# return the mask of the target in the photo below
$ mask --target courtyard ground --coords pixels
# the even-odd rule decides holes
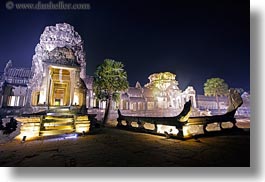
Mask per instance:
[[[177,139],[167,139],[163,136],[121,130],[111,127],[100,128],[95,134],[80,136],[76,138],[55,138],[43,140],[29,141],[22,143],[18,141],[14,141],[0,145],[0,166],[73,166],[163,166],[250,166],[250,137],[249,132],[225,134],[182,141]],[[238,123],[244,128],[248,128],[250,123]]]

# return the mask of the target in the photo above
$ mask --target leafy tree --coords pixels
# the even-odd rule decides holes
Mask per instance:
[[[103,120],[103,124],[105,124],[108,120],[109,116],[109,112],[112,106],[112,100],[117,101],[120,97],[119,92],[122,91],[126,90],[128,87],[127,74],[125,70],[123,69],[124,65],[120,62],[115,61],[110,59],[105,59],[103,63],[96,68],[93,85],[93,89],[97,98],[101,100],[105,100],[107,104],[106,107],[104,116]]]
[[[209,78],[211,79],[207,79],[207,80],[204,84],[204,95],[207,96],[215,96],[216,98],[217,105],[218,109],[218,113],[220,113],[219,98],[219,96],[224,96],[228,94],[228,86],[223,79],[219,78]]]

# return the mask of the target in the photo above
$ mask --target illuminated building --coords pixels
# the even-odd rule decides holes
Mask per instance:
[[[94,110],[98,114],[102,114],[102,110],[106,107],[106,102],[96,99],[93,90],[93,77],[86,75],[86,68],[85,53],[83,49],[83,42],[80,36],[71,25],[64,23],[53,26],[47,26],[40,37],[40,41],[36,46],[31,68],[14,68],[11,61],[8,62],[4,71],[0,78],[0,113],[3,115],[16,115],[24,113],[29,113],[44,112],[51,115],[62,115],[61,113],[86,113]],[[138,81],[134,87],[130,87],[125,91],[121,93],[120,102],[112,104],[112,108],[113,118],[117,117],[116,109],[120,108],[125,113],[136,115],[169,116],[175,116],[181,111],[186,101],[191,100],[193,111],[193,115],[200,115],[200,110],[213,110],[217,108],[215,98],[198,95],[193,87],[189,86],[183,91],[179,89],[175,74],[167,72],[155,73],[149,76],[150,82],[142,86]],[[226,109],[227,105],[226,98],[220,100],[221,108]],[[249,102],[245,102],[247,103],[241,113],[245,113],[249,114]],[[54,116],[48,116],[45,121],[59,119]],[[72,122],[77,118],[71,114],[69,121]],[[71,127],[68,127],[70,132],[75,129]],[[245,93],[246,99],[250,98]]]
[[[4,72],[1,76],[0,81],[0,91],[1,95],[0,100],[0,107],[23,107],[26,105],[28,89],[27,85],[28,85],[29,81],[32,77],[32,73],[30,69],[24,68],[13,68],[12,65],[12,61],[8,61],[4,70]]]
[[[86,77],[86,67],[85,54],[83,50],[83,42],[80,36],[71,25],[65,23],[52,26],[47,26],[40,37],[40,41],[37,45],[33,56],[31,69],[13,68],[11,60],[8,62],[1,78],[1,115],[16,115],[15,119],[21,123],[20,134],[17,138],[22,139],[23,137],[32,138],[40,136],[63,134],[75,132],[80,133],[88,132],[90,128],[90,121],[86,109],[86,98],[87,88],[84,81]]]
[[[85,105],[86,93],[86,86],[83,80],[85,77],[86,64],[84,56],[83,45],[80,35],[74,31],[74,28],[68,24],[58,24],[55,26],[46,27],[40,38],[40,42],[35,49],[35,55],[33,56],[32,65],[33,77],[31,80],[29,85],[31,93],[30,92],[31,97],[29,101],[34,111],[42,110],[51,107],[58,107],[62,108],[64,107],[72,109],[76,108],[80,108]]]
[[[191,100],[192,102],[192,106],[196,109],[196,97],[195,99],[196,94],[195,90],[190,86],[183,92],[179,89],[178,85],[178,81],[175,80],[176,75],[172,73],[168,72],[162,73],[155,73],[149,76],[150,83],[145,84],[143,88],[138,81],[135,87],[130,87],[127,92],[122,93],[121,98],[120,105],[120,109],[129,111],[132,113],[138,113],[148,115],[152,114],[153,115],[161,115],[165,116],[172,115],[177,115],[182,109],[186,101]]]

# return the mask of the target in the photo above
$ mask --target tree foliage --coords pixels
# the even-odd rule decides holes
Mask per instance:
[[[220,96],[224,96],[228,94],[228,85],[223,79],[219,78],[209,78],[211,79],[207,79],[207,80],[204,84],[204,95],[207,96],[215,96],[216,98],[217,105],[218,109],[218,112],[220,112],[219,104],[219,100],[218,97]]]
[[[228,94],[228,86],[223,79],[219,78],[210,78],[212,79],[207,79],[206,83],[204,83],[204,92],[205,96],[224,96]]]
[[[122,63],[114,60],[109,59],[105,59],[103,63],[96,68],[93,85],[93,90],[95,94],[98,99],[107,101],[107,105],[106,110],[104,117],[104,123],[107,121],[108,117],[109,110],[111,107],[111,101],[114,100],[116,101],[119,100],[119,92],[127,89],[129,85],[127,79],[127,74]]]

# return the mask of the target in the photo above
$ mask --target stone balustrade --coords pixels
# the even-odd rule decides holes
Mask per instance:
[[[226,129],[238,129],[236,125],[235,113],[242,103],[232,110],[223,115],[207,116],[190,117],[191,109],[191,105],[190,101],[185,104],[182,112],[178,116],[172,117],[152,117],[130,116],[126,116],[122,115],[118,109],[118,117],[117,119],[118,123],[116,127],[129,129],[137,131],[141,131],[154,134],[163,134],[167,136],[174,136],[181,139],[185,138],[189,138],[196,135],[207,134],[212,131],[222,131]]]

